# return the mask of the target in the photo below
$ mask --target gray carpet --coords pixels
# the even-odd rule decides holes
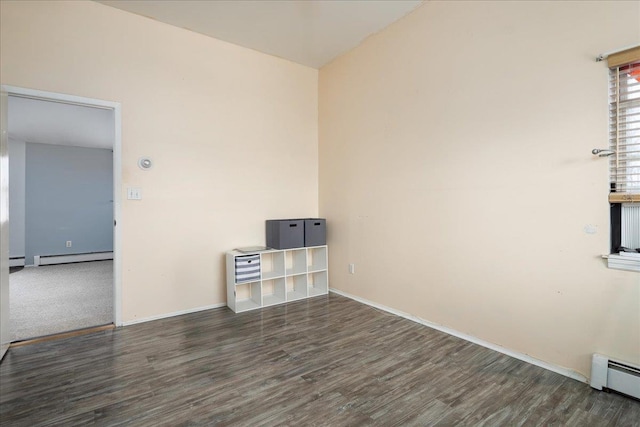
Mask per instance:
[[[10,274],[10,325],[12,341],[22,340],[89,327],[113,323],[113,261],[96,261],[91,262],[33,267],[28,267]]]

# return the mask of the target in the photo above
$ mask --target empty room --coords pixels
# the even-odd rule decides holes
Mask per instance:
[[[499,425],[640,426],[640,1],[36,1],[0,0],[0,81],[2,89],[0,312],[0,424],[15,426],[62,425]],[[110,252],[107,327],[36,333],[33,340],[17,341],[10,332],[35,316],[14,307],[9,285],[10,243],[17,215],[12,215],[12,140],[36,147],[40,141],[12,132],[13,98],[107,111],[110,185],[108,246],[80,250],[88,231],[69,238],[69,227],[85,222],[88,214],[64,211],[92,182],[61,168],[66,180],[75,183],[52,203],[43,203],[38,224],[60,216],[52,243],[65,253],[71,240],[75,266],[92,264],[86,253]],[[26,251],[24,273],[55,267],[29,265],[43,251]],[[41,163],[51,167],[55,156],[43,156]],[[321,237],[308,230],[322,223]]]

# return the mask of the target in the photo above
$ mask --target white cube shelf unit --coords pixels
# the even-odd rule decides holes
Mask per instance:
[[[227,279],[227,305],[236,313],[326,294],[328,293],[328,246],[307,247],[249,253],[240,252],[236,250],[227,252],[226,257]],[[259,255],[260,273],[259,278],[242,281],[238,281],[236,273],[236,265],[242,265],[242,257],[252,256]]]

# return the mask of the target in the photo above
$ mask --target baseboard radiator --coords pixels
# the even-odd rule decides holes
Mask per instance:
[[[58,255],[40,256],[38,255],[34,256],[34,261],[33,265],[37,266],[70,263],[91,261],[108,260],[113,259],[113,252],[95,252],[93,253]]]
[[[17,267],[24,266],[25,264],[25,258],[23,257],[15,257],[13,258],[9,258],[9,267]]]
[[[636,230],[640,230],[640,205],[636,204],[623,204],[621,212],[621,245],[633,249],[640,248],[640,233]]]
[[[605,390],[618,392],[635,398],[640,400],[640,367],[628,363],[613,360],[606,356],[598,354],[594,354],[592,360],[591,380],[590,383],[591,387],[600,390]]]

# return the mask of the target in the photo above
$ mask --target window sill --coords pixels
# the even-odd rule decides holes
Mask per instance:
[[[614,269],[640,272],[640,258],[613,254],[607,256],[608,262],[608,267]]]

